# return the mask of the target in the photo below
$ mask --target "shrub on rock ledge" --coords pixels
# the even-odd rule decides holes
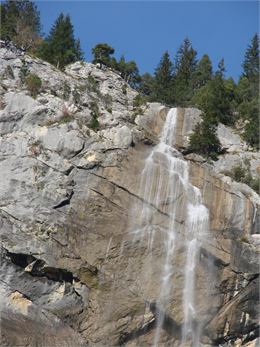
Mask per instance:
[[[39,76],[35,74],[31,74],[31,73],[26,77],[25,81],[27,88],[29,91],[31,95],[31,96],[35,98],[39,92],[41,88],[42,84],[42,82]]]
[[[197,124],[190,138],[189,150],[215,160],[217,159],[217,155],[221,152],[221,145],[216,133],[216,126],[211,123],[205,116],[202,116],[203,120],[202,122]]]

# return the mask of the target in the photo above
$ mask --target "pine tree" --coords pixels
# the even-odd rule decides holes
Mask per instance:
[[[212,79],[213,73],[212,67],[212,63],[208,55],[204,54],[202,57],[198,63],[198,64],[193,74],[192,79],[192,85],[194,89],[198,89],[205,85],[206,85],[206,83]]]
[[[211,120],[212,124],[217,125],[219,121],[227,125],[231,125],[234,121],[231,115],[231,104],[228,90],[226,89],[224,81],[217,75],[204,86],[195,92],[192,100],[192,104],[202,110],[207,116]]]
[[[126,62],[126,61],[123,55],[121,57],[117,64],[117,68],[116,68],[120,73],[125,82],[129,83],[133,88],[137,88],[139,83],[140,83],[141,79],[138,68],[136,62],[132,60],[133,61]]]
[[[238,108],[241,119],[245,120],[245,125],[244,130],[242,135],[246,142],[257,149],[259,149],[260,142],[259,133],[259,98],[257,97],[253,97],[255,98],[250,97],[250,99],[241,103]]]
[[[251,97],[250,89],[250,85],[249,81],[247,77],[242,75],[239,79],[236,90],[236,94],[235,97],[238,104],[240,104],[244,102],[250,101]]]
[[[126,63],[125,72],[125,80],[129,83],[132,88],[138,88],[138,87],[140,83],[141,79],[137,65],[135,61],[132,60]]]
[[[243,69],[243,75],[240,77],[236,91],[236,100],[238,104],[238,110],[240,119],[244,121],[243,137],[247,142],[249,144],[259,150],[259,80],[259,38],[257,34],[255,34],[252,39],[250,44],[247,49],[245,53],[244,61],[242,65]]]
[[[81,49],[79,40],[75,40],[74,35],[74,30],[69,15],[65,15],[61,13],[53,25],[47,38],[42,45],[39,50],[39,56],[44,59],[62,69],[69,64],[77,61],[82,60],[83,54]]]
[[[223,79],[226,71],[225,67],[224,58],[223,58],[219,61],[218,66],[218,70],[216,71],[216,75],[220,77],[222,79]]]
[[[236,111],[237,107],[236,94],[237,96],[237,86],[235,82],[231,76],[230,78],[226,79],[223,80],[225,90],[225,94],[230,104],[230,114],[231,114]],[[233,119],[234,121],[236,120],[234,119]]]
[[[110,66],[111,64],[111,55],[113,55],[115,50],[114,49],[114,48],[109,45],[105,43],[99,43],[92,49],[92,53],[94,56],[93,62],[94,64],[99,63],[102,69],[102,65]]]
[[[151,94],[154,89],[154,78],[151,74],[147,73],[144,73],[141,78],[140,86],[139,90],[142,95],[147,96],[151,96]]]
[[[122,55],[119,60],[117,64],[117,69],[120,73],[123,78],[124,78],[125,71],[126,61],[124,55]]]
[[[255,76],[259,76],[259,38],[257,33],[253,37],[249,46],[246,51],[244,60],[243,65],[244,75],[250,80],[255,78]]]
[[[192,77],[195,71],[197,64],[197,58],[196,60],[197,52],[193,48],[189,39],[187,37],[180,47],[177,53],[176,57],[175,66],[174,87],[176,103],[181,106],[186,106],[191,99],[193,94]]]
[[[170,57],[168,51],[166,51],[163,55],[161,59],[159,64],[155,70],[154,81],[152,88],[152,90],[151,97],[153,101],[162,102],[162,103],[171,104],[173,100],[172,95],[172,75],[173,65],[170,59]]]
[[[190,137],[189,148],[190,151],[195,152],[202,155],[215,160],[217,159],[217,155],[221,152],[221,145],[216,133],[216,125],[211,122],[207,115],[204,112],[202,115],[202,122],[197,124],[193,132]]]
[[[255,34],[252,39],[251,41],[251,45],[249,45],[246,51],[244,61],[242,65],[243,67],[243,75],[248,78],[250,86],[250,92],[252,96],[253,97],[258,96],[259,92],[259,39],[258,34]]]
[[[2,4],[0,9],[1,15],[1,39],[4,40],[12,41],[20,48],[24,50],[32,50],[36,47],[40,40],[40,32],[41,28],[40,19],[40,14],[35,3],[31,1],[27,0],[16,1],[12,0],[7,0]]]

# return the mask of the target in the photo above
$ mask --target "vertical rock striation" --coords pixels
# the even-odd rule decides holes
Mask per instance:
[[[185,274],[185,223],[188,219],[184,205],[185,197],[174,190],[168,201],[153,203],[140,192],[140,179],[145,161],[154,150],[165,122],[168,109],[159,104],[148,104],[136,109],[134,105],[135,92],[111,69],[101,70],[89,63],[75,63],[62,72],[45,62],[28,56],[1,41],[0,54],[0,204],[1,260],[0,278],[1,304],[1,346],[116,346],[121,345],[136,346],[153,345],[160,314],[164,317],[158,342],[163,346],[180,346],[184,318],[182,303]],[[252,174],[257,175],[258,155],[239,145],[236,138],[233,148],[213,166],[200,157],[190,154],[181,159],[188,167],[190,184],[201,191],[201,203],[207,208],[210,233],[201,247],[195,282],[196,320],[203,322],[202,343],[208,346],[245,346],[257,339],[259,254],[259,196],[244,184],[236,183],[221,173],[233,159],[249,157]],[[175,251],[175,270],[169,281],[170,290],[168,305],[159,307],[155,303],[160,294],[162,270],[165,263],[164,234],[161,230],[168,225],[173,206],[176,210],[175,219],[178,243]],[[189,135],[199,118],[199,111],[194,109],[177,109],[176,128],[177,150],[185,152]],[[143,228],[142,221],[137,215],[145,203],[149,203],[149,212],[146,216],[157,228],[152,242],[153,266],[147,241],[134,239],[130,231]],[[42,91],[33,99],[20,77],[24,68],[42,78]],[[163,187],[167,179],[167,159],[156,155],[157,174]],[[97,112],[99,126],[93,129],[93,112]],[[222,129],[222,144],[230,146]],[[240,153],[234,153],[234,145],[240,147]],[[151,192],[157,189],[151,180]]]

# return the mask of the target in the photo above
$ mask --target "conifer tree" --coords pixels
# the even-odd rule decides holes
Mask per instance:
[[[40,19],[40,14],[35,3],[32,1],[26,0],[16,1],[12,0],[8,0],[1,4],[0,10],[1,16],[1,39],[4,40],[12,41],[20,48],[26,51],[35,49],[40,40],[40,32],[41,28]]]
[[[140,83],[141,77],[140,79],[139,71],[137,65],[135,61],[131,60],[132,61],[126,62],[125,71],[125,79],[133,88],[137,88]]]
[[[244,102],[250,101],[251,97],[250,88],[250,83],[247,77],[243,75],[239,77],[239,79],[236,90],[236,94],[235,97],[238,104],[240,104]]]
[[[137,88],[139,83],[140,83],[141,79],[138,68],[136,62],[132,60],[133,61],[126,62],[125,58],[126,57],[122,56],[121,57],[117,64],[116,70],[118,70],[125,81],[126,82],[130,84],[133,88]]]
[[[101,67],[101,69],[103,65],[110,66],[111,64],[111,59],[112,59],[111,55],[113,55],[115,50],[114,49],[114,48],[109,45],[105,43],[99,43],[92,49],[92,53],[94,56],[93,63],[99,63]]]
[[[187,105],[193,94],[192,77],[195,71],[197,64],[197,58],[196,60],[197,52],[193,48],[189,39],[187,37],[183,42],[178,51],[176,57],[175,65],[174,86],[175,95],[176,103],[181,106]]]
[[[190,151],[195,152],[202,155],[215,160],[217,159],[217,155],[221,152],[221,145],[216,133],[216,125],[210,119],[207,114],[203,113],[201,117],[202,117],[202,121],[196,125],[194,130],[190,137],[189,148]]]
[[[159,63],[159,64],[155,70],[154,81],[152,88],[152,93],[151,97],[153,101],[162,102],[162,103],[171,104],[173,100],[172,93],[172,75],[173,65],[170,59],[170,57],[168,51],[166,51],[163,55]]]
[[[147,73],[144,73],[141,78],[140,87],[140,89],[139,89],[142,95],[143,94],[145,96],[151,96],[151,94],[154,89],[154,78],[151,74]]]
[[[209,81],[206,85],[197,90],[192,100],[192,104],[202,110],[211,122],[216,125],[220,122],[227,125],[231,125],[234,120],[231,115],[231,104],[229,94],[224,82],[219,75],[215,75],[213,79]]]
[[[246,51],[244,60],[243,64],[244,76],[245,76],[251,81],[255,82],[256,76],[258,79],[259,75],[259,39],[258,34],[255,34],[252,39],[250,44]]]
[[[44,59],[62,69],[68,64],[81,60],[82,60],[83,54],[80,47],[80,41],[74,39],[74,30],[69,15],[65,16],[62,12],[58,17],[50,31],[49,35],[42,45],[39,50],[39,56]]]
[[[225,67],[224,58],[223,58],[219,61],[218,66],[218,70],[216,71],[216,75],[218,76],[222,79],[224,78],[225,72],[226,71]]]
[[[240,118],[245,122],[243,136],[247,143],[259,150],[259,147],[259,78],[259,38],[257,34],[252,37],[251,43],[246,50],[243,65],[243,74],[240,78],[238,84],[236,92],[236,99],[238,103],[238,110]]]
[[[193,74],[192,79],[192,84],[193,88],[197,89],[202,87],[202,86],[206,85],[206,83],[212,79],[213,74],[212,63],[208,55],[204,54],[202,57],[198,63],[198,64]]]
[[[117,69],[120,73],[122,77],[124,77],[126,62],[124,55],[122,55],[119,60],[117,64]]]

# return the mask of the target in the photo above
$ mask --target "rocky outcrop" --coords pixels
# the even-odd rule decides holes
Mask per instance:
[[[130,346],[151,345],[157,318],[156,301],[163,258],[163,234],[159,227],[167,224],[167,213],[152,206],[152,223],[158,227],[153,245],[152,258],[148,252],[146,239],[138,243],[130,232],[130,225],[140,226],[137,212],[144,202],[140,192],[140,178],[145,159],[158,139],[168,110],[161,104],[148,104],[136,109],[133,102],[136,94],[119,76],[109,69],[102,70],[89,63],[74,63],[63,73],[46,63],[5,47],[0,48],[1,101],[0,120],[0,214],[2,257],[0,274],[2,346],[109,346],[126,345]],[[258,298],[259,215],[260,197],[248,187],[222,175],[217,167],[226,167],[222,157],[214,167],[200,157],[189,154],[187,158],[192,184],[201,190],[204,203],[210,211],[210,230],[204,241],[198,273],[199,293],[197,299],[200,319],[205,322],[203,341],[206,345],[244,345],[257,338]],[[183,246],[185,214],[180,205],[177,217],[179,240],[176,255],[176,271],[172,278],[175,294],[167,309],[161,345],[179,346],[181,326],[183,319],[181,305],[183,274]],[[200,119],[200,111],[193,109],[178,109],[177,148],[187,148],[189,134]],[[21,69],[25,67],[42,78],[43,88],[34,100],[21,80]],[[90,127],[94,111],[98,112],[99,127],[95,130]],[[241,151],[236,155],[233,150],[228,155],[248,156],[237,142],[225,146],[239,146]],[[250,161],[253,171],[259,164]],[[169,201],[169,207],[175,202]]]

